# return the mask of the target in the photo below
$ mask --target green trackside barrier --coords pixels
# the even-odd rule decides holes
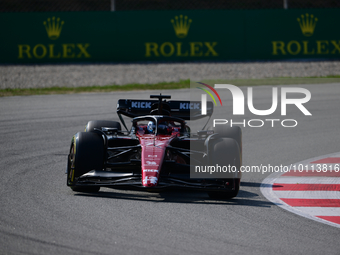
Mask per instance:
[[[0,42],[1,50],[0,63],[30,63],[101,62],[178,61],[182,62],[197,61],[263,60],[304,59],[340,59],[340,9],[300,9],[298,10],[218,10],[172,11],[133,11],[111,12],[70,12],[48,13],[0,13],[0,19],[2,38]]]

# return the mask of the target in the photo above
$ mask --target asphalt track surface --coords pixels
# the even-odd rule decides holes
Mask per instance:
[[[65,171],[67,155],[72,135],[83,130],[87,121],[98,119],[117,119],[115,112],[116,103],[119,98],[145,98],[156,92],[123,92],[114,93],[33,96],[0,98],[0,162],[1,167],[0,190],[0,254],[7,254],[276,254],[339,254],[339,243],[340,229],[304,218],[284,210],[265,199],[260,190],[261,181],[270,174],[244,173],[241,185],[241,190],[237,198],[229,201],[210,200],[204,192],[168,192],[159,194],[130,191],[118,191],[104,188],[94,194],[72,192],[66,185]],[[340,84],[321,84],[317,85],[297,85],[311,90],[312,98],[305,106],[314,116],[305,116],[294,106],[289,107],[286,118],[299,120],[296,128],[273,127],[266,125],[261,128],[243,128],[243,165],[269,164],[274,165],[285,165],[317,156],[340,151],[339,134],[340,120],[339,105]],[[256,107],[265,109],[271,105],[270,86],[255,87]],[[187,99],[188,90],[162,91],[173,95],[173,99]],[[217,117],[227,118],[225,109],[216,108]],[[281,119],[280,112],[276,111],[271,117]],[[245,119],[258,118],[247,113]]]

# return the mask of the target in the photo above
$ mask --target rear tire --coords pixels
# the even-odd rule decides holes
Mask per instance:
[[[209,164],[215,166],[215,165],[236,167],[237,171],[239,171],[241,164],[240,149],[238,144],[236,140],[229,138],[219,138],[210,141],[208,150],[209,160]],[[233,182],[233,190],[227,189],[219,191],[208,192],[209,197],[214,199],[218,198],[219,199],[230,199],[237,196],[240,188],[240,182],[241,174],[240,172],[236,172],[234,176],[230,173],[228,173],[229,176],[223,181],[228,182]]]
[[[119,122],[115,121],[99,120],[95,120],[97,121],[89,121],[87,125],[86,124],[85,132],[90,132],[95,130],[93,129],[101,129],[101,127],[116,128],[117,128],[118,131],[121,131],[121,124]]]
[[[82,175],[92,170],[103,170],[104,152],[104,147],[103,140],[101,136],[95,133],[89,132],[79,132],[73,137],[68,158],[67,177],[67,184],[73,191],[90,192],[98,192],[100,188],[99,186],[75,186],[78,178]]]

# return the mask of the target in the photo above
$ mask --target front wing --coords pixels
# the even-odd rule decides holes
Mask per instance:
[[[219,191],[234,190],[236,185],[237,179],[194,179],[190,178],[190,173],[173,174],[161,175],[157,186],[151,187],[146,187],[142,185],[141,174],[133,173],[134,172],[129,173],[93,170],[79,177],[75,185],[76,186],[97,186],[111,188],[133,190],[159,191],[166,190],[186,189],[200,191]],[[178,168],[182,167],[184,166],[179,164]]]

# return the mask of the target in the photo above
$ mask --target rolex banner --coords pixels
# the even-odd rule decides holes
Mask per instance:
[[[246,60],[305,59],[334,59],[340,57],[340,9],[308,9],[304,10],[270,10],[228,11],[222,10],[212,11],[149,11],[104,12],[17,13],[1,13],[0,17],[2,33],[0,63],[49,63],[72,62],[117,62],[146,61],[213,61]]]

